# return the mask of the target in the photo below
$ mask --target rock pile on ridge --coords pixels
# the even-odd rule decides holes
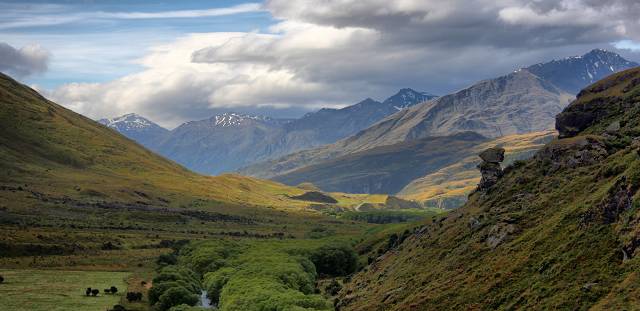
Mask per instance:
[[[504,155],[505,151],[504,148],[497,147],[493,147],[485,150],[478,155],[483,161],[478,166],[482,176],[479,184],[478,185],[478,191],[485,191],[494,185],[503,174],[500,162],[504,161]]]

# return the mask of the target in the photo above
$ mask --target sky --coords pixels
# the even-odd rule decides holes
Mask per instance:
[[[453,92],[480,80],[495,77],[532,64],[585,53],[594,48],[603,48],[617,52],[630,60],[640,61],[640,2],[635,0],[348,0],[186,1],[0,1],[0,70],[33,87],[54,101],[94,119],[119,116],[134,111],[170,129],[185,121],[204,119],[224,110],[281,117],[295,117],[323,107],[343,107],[369,97],[382,100],[405,87],[440,95]]]

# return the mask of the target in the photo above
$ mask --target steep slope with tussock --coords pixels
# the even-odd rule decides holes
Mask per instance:
[[[506,169],[504,176],[486,193],[475,192],[465,206],[441,218],[420,225],[396,246],[392,245],[378,256],[372,251],[371,264],[351,279],[341,292],[337,304],[341,310],[464,310],[522,309],[625,310],[637,309],[640,304],[640,209],[638,190],[640,186],[640,70],[636,68],[616,74],[585,89],[572,104],[557,117],[557,128],[563,138],[549,143],[532,159]]]

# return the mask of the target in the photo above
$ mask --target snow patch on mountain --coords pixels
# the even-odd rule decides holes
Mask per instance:
[[[113,118],[101,119],[98,122],[108,127],[121,131],[139,130],[155,126],[157,126],[156,124],[141,116],[134,113],[130,113],[122,116]]]
[[[421,92],[408,88],[404,88],[397,93],[386,100],[383,103],[393,108],[397,111],[399,111],[410,107],[423,102],[438,97],[434,95],[426,92]]]
[[[250,115],[234,113],[225,113],[223,114],[214,116],[211,119],[215,126],[228,127],[235,126],[239,126],[250,120],[257,121],[263,121],[270,122],[271,118],[263,116]]]

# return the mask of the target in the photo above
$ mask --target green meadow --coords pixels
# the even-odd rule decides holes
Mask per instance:
[[[0,286],[0,309],[16,311],[59,311],[103,311],[119,302],[126,288],[125,279],[131,274],[127,272],[80,271],[38,270],[0,270],[0,275],[4,276],[4,282]],[[100,294],[95,297],[86,297],[85,292],[87,287],[100,289]],[[115,286],[121,291],[113,295],[105,295],[102,290],[111,286]]]

